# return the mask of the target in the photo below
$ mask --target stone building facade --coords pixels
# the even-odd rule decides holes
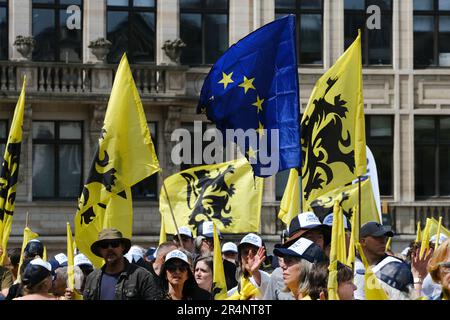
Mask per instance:
[[[47,1],[15,0],[1,0],[6,15],[7,52],[0,62],[0,117],[8,128],[21,86],[21,76],[26,73],[28,81],[20,171],[11,241],[12,245],[20,243],[22,229],[28,212],[30,227],[48,243],[50,252],[65,248],[65,222],[72,222],[76,209],[76,197],[63,197],[60,188],[68,169],[62,160],[65,152],[75,152],[81,160],[76,166],[82,181],[87,176],[106,108],[117,63],[99,61],[88,47],[90,42],[100,37],[108,38],[109,8],[115,3],[130,4],[134,1],[116,1],[104,0],[74,1],[81,10],[81,42],[80,61],[72,62],[60,57],[52,61],[24,60],[13,44],[18,35],[28,36],[36,33],[39,23],[33,18],[40,8],[37,3]],[[445,150],[446,120],[450,113],[450,74],[443,45],[450,29],[444,20],[449,12],[444,7],[424,14],[437,19],[443,14],[441,31],[433,29],[440,44],[434,42],[440,62],[424,67],[416,67],[415,56],[421,51],[413,44],[426,24],[417,17],[420,11],[414,0],[396,1],[380,1],[381,15],[385,15],[384,4],[389,3],[387,35],[390,47],[388,63],[366,64],[363,69],[364,98],[366,118],[377,120],[367,126],[374,130],[373,142],[377,144],[377,132],[389,136],[378,144],[387,156],[384,176],[389,178],[381,197],[387,206],[385,218],[406,241],[413,236],[418,219],[424,222],[425,217],[442,215],[446,226],[450,226],[450,193],[439,177],[446,178]],[[171,163],[170,152],[174,142],[169,140],[173,130],[198,120],[206,121],[205,117],[196,114],[195,109],[202,82],[212,65],[207,63],[179,64],[172,62],[162,48],[165,41],[182,37],[183,31],[181,0],[149,1],[154,24],[154,57],[152,63],[131,63],[148,121],[152,123],[152,128],[163,177],[178,171],[179,167]],[[315,82],[341,55],[346,45],[347,12],[362,5],[363,12],[368,7],[367,1],[328,0],[327,1],[290,1],[298,6],[318,2],[320,7],[320,63],[300,64],[299,69],[301,109],[305,108]],[[252,31],[283,14],[286,1],[264,0],[215,1],[226,5],[227,45],[231,45]],[[141,197],[134,202],[134,241],[147,245],[157,243],[160,227],[157,194],[150,197]],[[261,234],[269,243],[278,240],[282,226],[277,219],[279,200],[285,176],[266,178],[264,189]],[[417,163],[417,151],[427,147],[436,151],[441,160],[430,169],[440,187],[431,192],[426,191],[418,178],[427,180],[428,169],[426,157]],[[54,155],[54,162],[42,164],[47,170],[47,176],[37,177],[39,151],[44,153],[50,150]],[[418,126],[431,136],[436,133],[438,141],[418,142]],[[37,129],[49,126],[55,130],[50,140],[40,137]],[[158,175],[154,189],[158,194],[162,179]],[[76,137],[63,137],[64,132],[75,133]],[[51,185],[39,183],[51,178]],[[370,48],[373,39],[369,37],[366,45]],[[381,122],[387,121],[392,124],[384,128]],[[443,1],[430,1],[437,7]],[[59,5],[71,1],[56,1]],[[73,144],[78,147],[66,147]]]

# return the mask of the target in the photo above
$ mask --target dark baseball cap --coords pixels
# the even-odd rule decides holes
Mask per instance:
[[[281,257],[289,256],[301,258],[313,263],[321,262],[327,259],[325,254],[318,245],[317,245],[310,240],[305,238],[298,238],[293,244],[288,247],[280,246],[275,246],[274,253],[276,256]]]
[[[289,238],[293,237],[296,233],[302,230],[303,232],[301,233],[305,233],[309,230],[322,226],[322,224],[318,218],[313,212],[309,211],[305,212],[303,212],[298,215],[291,220],[288,230],[288,236]]]
[[[361,238],[369,236],[377,237],[382,236],[393,237],[394,233],[390,230],[379,223],[374,221],[373,221],[365,223],[361,228],[360,231],[360,236]]]

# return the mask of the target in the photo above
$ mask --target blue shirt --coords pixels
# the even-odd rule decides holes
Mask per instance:
[[[111,274],[103,273],[101,281],[101,283],[100,300],[115,300],[115,289],[120,273],[116,274]]]

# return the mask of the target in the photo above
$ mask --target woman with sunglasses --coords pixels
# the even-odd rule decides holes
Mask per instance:
[[[166,299],[171,300],[211,300],[212,298],[211,294],[207,291],[199,287],[196,282],[191,268],[191,264],[186,254],[180,250],[173,250],[167,254],[164,265],[162,267],[160,274],[162,278],[162,286],[166,293]]]
[[[438,246],[437,250],[434,251],[432,256],[428,264],[428,270],[434,282],[441,284],[442,294],[429,298],[433,300],[450,300],[450,238],[444,242]]]

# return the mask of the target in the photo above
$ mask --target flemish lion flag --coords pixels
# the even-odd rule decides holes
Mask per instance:
[[[3,249],[3,253],[0,257],[0,265],[3,265],[4,259],[7,253],[7,245],[11,229],[15,204],[15,200],[18,177],[21,147],[23,118],[24,112],[25,98],[26,78],[24,78],[21,93],[17,103],[15,109],[7,144],[5,150],[0,173],[0,245]]]
[[[358,205],[358,184],[352,184],[347,186],[336,189],[322,195],[310,203],[308,210],[312,210],[319,218],[321,220],[330,212],[332,211],[334,201],[338,200],[344,211],[347,218],[351,218],[354,213],[354,206]],[[373,196],[372,185],[369,178],[361,182],[361,225],[365,224],[366,222],[373,221],[379,222],[379,216],[375,200]]]
[[[91,244],[97,240],[99,232],[105,228],[114,227],[121,231],[124,237],[131,238],[132,234],[132,210],[131,187],[142,180],[160,170],[153,143],[150,134],[142,104],[125,53],[118,67],[105,116],[104,123],[99,140],[98,147],[91,166],[89,174],[78,202],[78,210],[74,219],[75,231],[75,240],[80,251],[90,259],[96,268],[102,266],[103,260],[93,254],[90,249]]]
[[[165,179],[165,183],[173,209],[176,221],[178,226],[188,226],[195,230],[201,222],[207,220],[213,221],[222,233],[236,233],[259,232],[263,183],[263,179],[253,176],[252,168],[245,158],[218,164],[194,167],[175,174]],[[165,193],[160,192],[160,209],[165,225],[165,230],[169,235],[178,233],[171,216]]]
[[[303,206],[305,210],[313,200],[329,191],[345,185],[357,177],[365,174],[367,169],[362,83],[361,48],[361,36],[359,35],[353,43],[336,62],[316,83],[302,118],[302,170]]]

